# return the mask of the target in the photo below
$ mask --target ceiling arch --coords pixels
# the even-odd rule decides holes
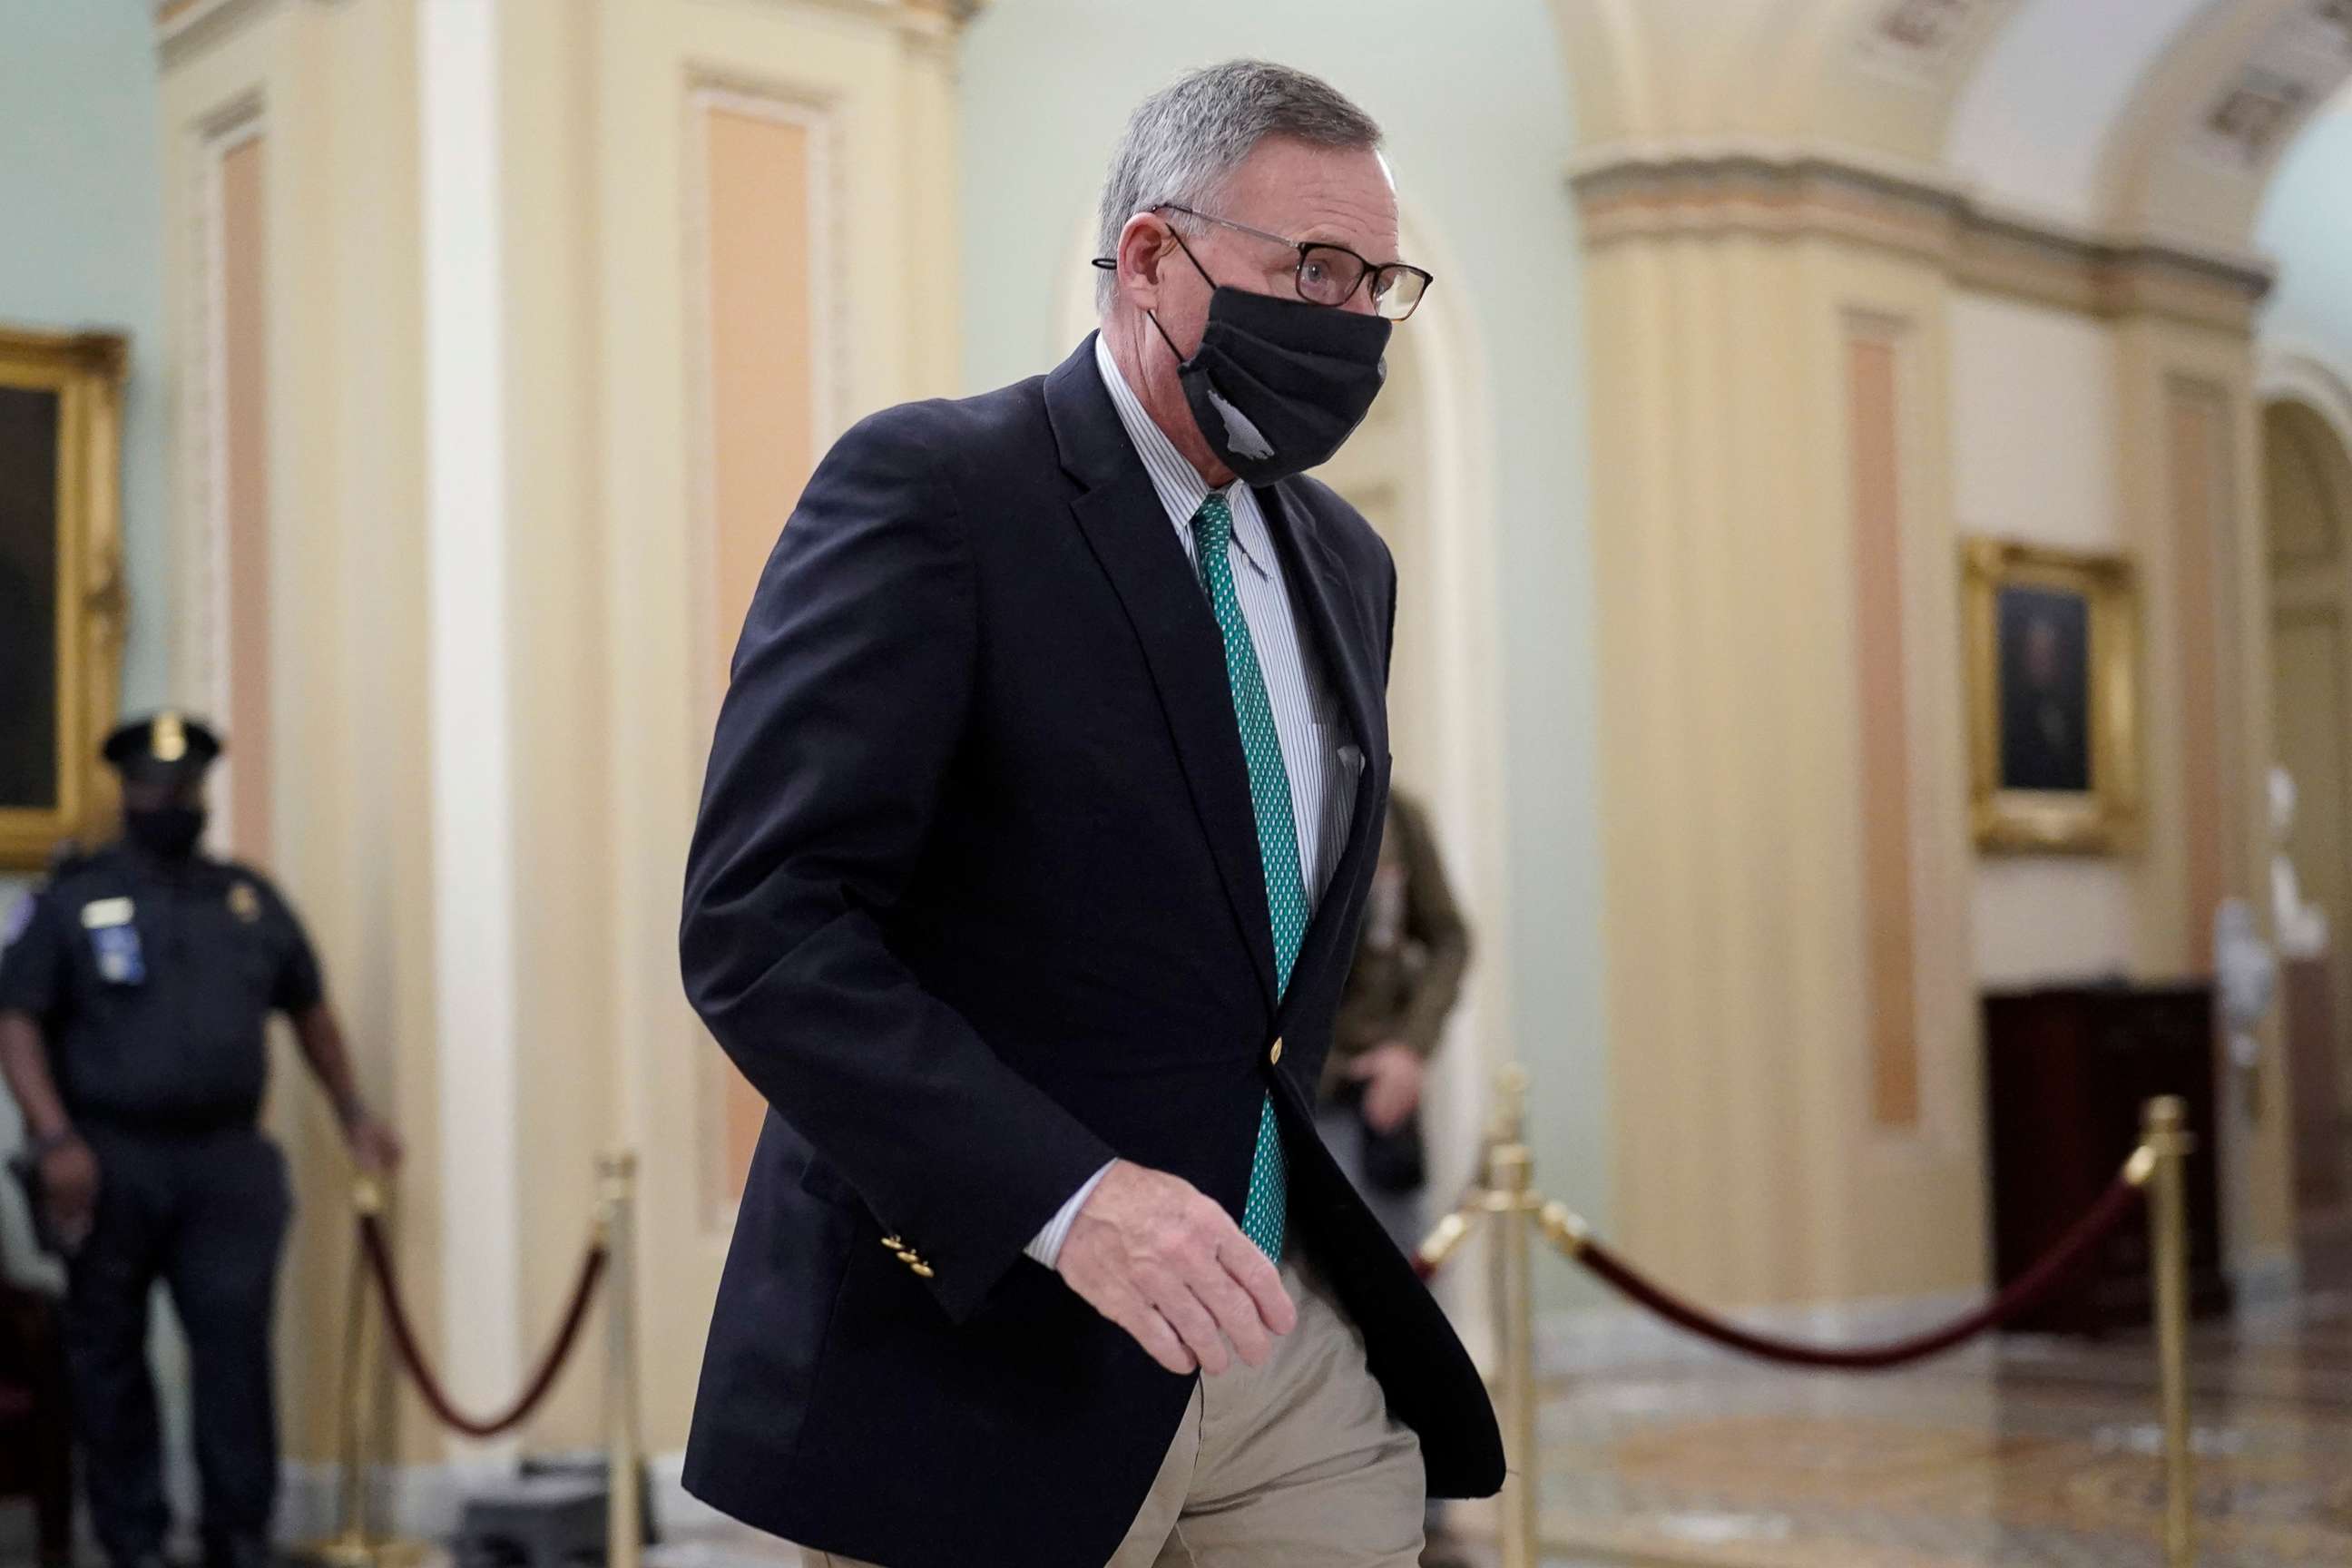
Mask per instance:
[[[2233,0],[2027,0],[1997,36],[1957,98],[1946,134],[1943,161],[1984,198],[2016,210],[2088,227],[2100,216],[2102,157],[2109,129],[2126,112],[2145,75],[2182,33],[2210,13],[2228,8]]]
[[[2080,227],[2204,247],[2244,247],[2272,171],[2298,129],[2352,73],[2352,0],[2024,0],[1959,96],[1946,138],[1945,162],[1989,201]]]
[[[2074,229],[2234,251],[2244,247],[2270,171],[2296,129],[2352,71],[2352,0],[1556,0],[1586,155],[1692,147],[1843,155],[1969,189],[1994,206]]]
[[[1629,144],[1704,143],[1850,149],[1879,162],[1929,167],[1938,162],[1951,99],[1999,28],[2023,0],[1555,0],[1577,104],[1580,140],[1588,151]]]
[[[2151,70],[2110,133],[2102,171],[2105,224],[2168,238],[2237,247],[2247,246],[2270,178],[2296,133],[2352,75],[2352,0],[2232,0],[2182,33]]]

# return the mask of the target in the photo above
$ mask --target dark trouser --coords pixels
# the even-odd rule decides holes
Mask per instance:
[[[1422,1227],[1423,1193],[1418,1190],[1402,1193],[1381,1190],[1367,1178],[1364,1155],[1366,1132],[1361,1117],[1352,1105],[1327,1102],[1319,1104],[1316,1115],[1317,1129],[1334,1159],[1400,1250],[1411,1258],[1423,1237]]]
[[[275,1280],[291,1208],[285,1162],[275,1145],[248,1127],[177,1137],[84,1128],[100,1167],[100,1191],[93,1231],[69,1263],[65,1335],[90,1512],[100,1545],[118,1566],[160,1552],[171,1521],[163,1487],[161,1434],[147,1349],[150,1299],[156,1280],[167,1284],[187,1340],[193,1386],[194,1445],[202,1485],[204,1537],[208,1560],[223,1561],[232,1542],[267,1537],[275,1502],[278,1469],[270,1348]]]

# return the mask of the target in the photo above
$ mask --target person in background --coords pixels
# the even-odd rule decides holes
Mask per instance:
[[[268,1015],[286,1013],[362,1168],[388,1173],[402,1154],[398,1139],[363,1108],[310,943],[290,907],[258,872],[201,854],[205,775],[223,747],[205,725],[168,712],[118,729],[103,750],[122,781],[122,840],[93,854],[66,856],[0,930],[0,1066],[25,1119],[37,1224],[68,1264],[65,1339],[91,1520],[114,1568],[159,1568],[169,1525],[155,1394],[147,1358],[149,1300],[158,1279],[168,1285],[189,1346],[205,1568],[257,1568],[265,1563],[279,1470],[270,1355],[275,1280],[291,1206],[284,1157],[257,1128],[266,1082]]]
[[[1366,915],[1335,1026],[1333,1051],[1323,1072],[1318,1111],[1318,1130],[1401,1250],[1412,1254],[1422,1239],[1421,1195],[1425,1177],[1419,1113],[1426,1070],[1459,996],[1470,953],[1470,936],[1452,892],[1426,816],[1419,804],[1399,789],[1391,797]]]
[[[1399,1248],[1411,1256],[1423,1239],[1425,1162],[1420,1114],[1426,1069],[1458,998],[1470,956],[1470,941],[1423,808],[1400,788],[1391,795],[1364,921],[1334,1028],[1334,1047],[1321,1077],[1317,1127],[1343,1170]],[[1441,1505],[1432,1502],[1422,1568],[1455,1568],[1469,1562],[1460,1542],[1444,1528]]]

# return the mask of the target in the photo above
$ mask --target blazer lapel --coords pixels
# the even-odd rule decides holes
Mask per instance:
[[[1202,824],[1270,1009],[1276,1001],[1271,918],[1244,759],[1218,630],[1179,541],[1097,371],[1091,338],[1045,381],[1045,397],[1065,468],[1087,489],[1071,503],[1078,525],[1115,590],[1142,647]]]
[[[1343,916],[1353,889],[1379,845],[1387,756],[1383,677],[1379,668],[1376,640],[1361,624],[1339,564],[1321,538],[1309,507],[1277,486],[1255,490],[1281,555],[1294,609],[1342,705],[1353,740],[1362,753],[1345,847],[1320,899],[1302,946],[1286,1003],[1310,989],[1300,982],[1318,965],[1351,957],[1353,932]],[[1288,1026],[1287,1005],[1277,1015],[1277,1033]]]

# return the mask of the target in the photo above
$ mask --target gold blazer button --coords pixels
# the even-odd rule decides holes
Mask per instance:
[[[1271,1064],[1278,1065],[1283,1054],[1284,1041],[1278,1037],[1271,1047],[1269,1059]]]

